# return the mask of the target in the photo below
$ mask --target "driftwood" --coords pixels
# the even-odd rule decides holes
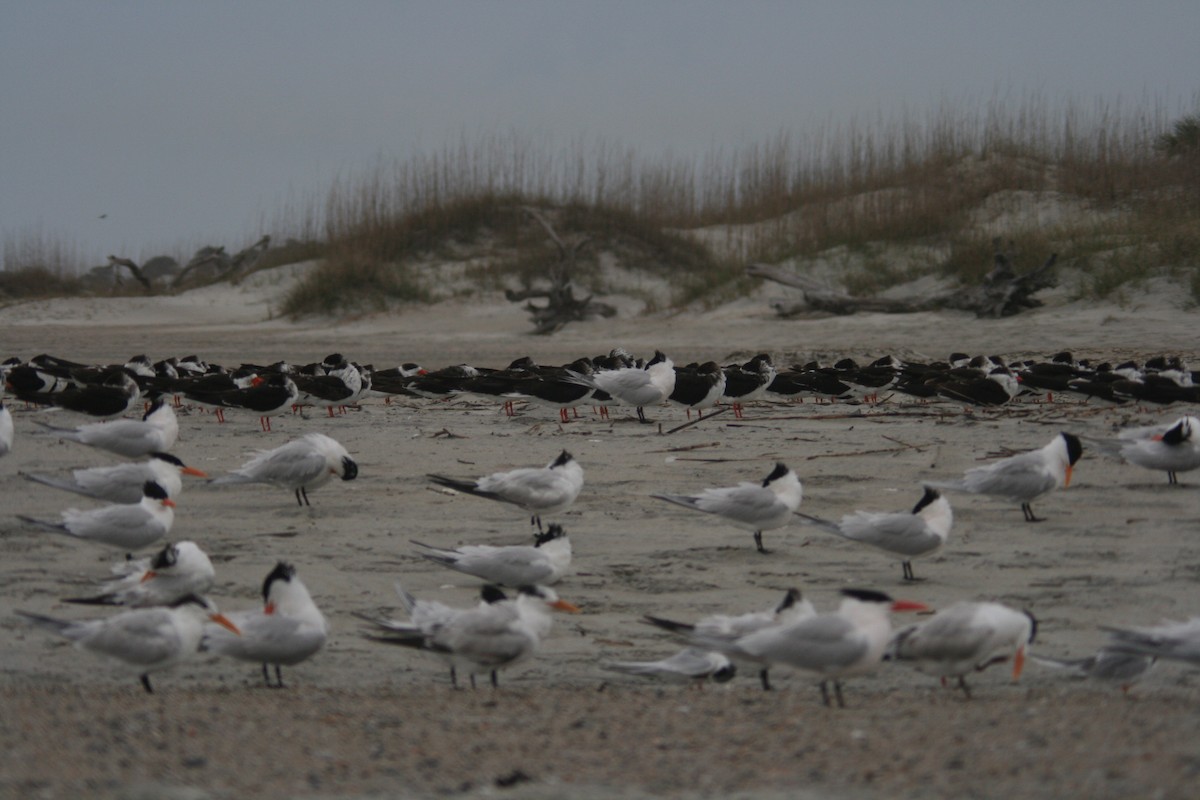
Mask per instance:
[[[264,235],[259,241],[232,256],[226,253],[224,247],[207,247],[201,248],[171,282],[171,289],[180,287],[191,272],[209,264],[219,264],[219,271],[214,277],[214,281],[227,280],[244,271],[256,262],[269,247],[270,235]],[[131,259],[109,255],[108,260],[112,268],[123,267],[128,269],[133,277],[144,287],[147,293],[153,293],[153,284],[138,265]]]
[[[544,335],[553,333],[572,321],[581,321],[595,316],[612,317],[617,311],[611,305],[594,300],[592,294],[582,298],[575,297],[570,275],[579,253],[591,240],[585,237],[568,246],[557,234],[548,220],[535,208],[523,207],[524,211],[540,224],[559,251],[560,259],[549,271],[550,286],[546,289],[527,288],[523,291],[506,290],[505,295],[510,302],[520,302],[537,298],[546,299],[546,305],[540,306],[528,301],[524,308],[530,312],[535,334]]]
[[[109,254],[108,259],[109,263],[114,269],[114,274],[117,267],[126,267],[137,281],[142,284],[147,293],[152,293],[153,289],[151,282],[142,272],[140,268],[135,262],[130,259],[117,257]]]
[[[981,317],[1001,317],[1013,315],[1043,304],[1032,295],[1057,283],[1053,270],[1058,255],[1053,253],[1042,266],[1023,274],[1017,274],[1008,256],[1000,248],[997,242],[993,268],[978,286],[964,287],[949,293],[913,300],[896,300],[868,297],[856,297],[820,284],[799,274],[763,264],[752,264],[747,267],[747,274],[801,290],[803,297],[800,301],[775,303],[773,307],[782,317],[812,311],[843,315],[859,312],[902,313],[947,309],[972,311]]]
[[[221,281],[233,278],[257,261],[269,247],[271,237],[265,234],[259,241],[230,257],[223,246],[201,248],[182,270],[176,275],[172,283],[173,289],[182,286],[185,279],[192,271],[210,264],[218,264],[218,271],[212,280]]]

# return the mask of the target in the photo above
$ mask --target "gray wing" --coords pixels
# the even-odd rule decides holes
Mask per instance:
[[[173,621],[172,613],[164,609],[150,609],[119,615],[94,628],[85,638],[79,639],[79,644],[89,650],[109,656],[140,667],[152,667],[183,655],[184,644]]]
[[[533,547],[518,546],[497,548],[489,552],[469,552],[451,562],[433,558],[438,562],[458,571],[481,578],[486,581],[512,587],[544,583],[555,578],[555,571],[548,558]]]
[[[902,556],[920,556],[936,550],[942,543],[942,539],[934,534],[923,519],[916,515],[905,513],[879,513],[860,512],[842,518],[839,531],[843,537],[879,548]]]
[[[907,629],[896,637],[895,655],[902,659],[942,661],[964,661],[977,658],[982,654],[981,649],[994,632],[991,625],[975,623],[973,611],[968,606],[957,610],[952,607],[920,625]]]
[[[966,472],[961,483],[965,491],[996,495],[1018,501],[1028,501],[1057,487],[1057,481],[1047,468],[1040,451],[1018,455],[995,464],[974,468]]]
[[[256,482],[274,484],[288,488],[304,486],[321,477],[327,466],[325,456],[302,441],[298,441],[258,455],[234,472],[217,479],[214,483]]]
[[[482,491],[494,494],[506,501],[526,508],[541,509],[553,507],[574,500],[574,486],[559,471],[542,468],[525,468],[502,473],[496,473],[480,479],[477,483],[477,488]]]
[[[278,664],[297,663],[321,648],[326,641],[326,632],[295,618],[279,614],[266,615],[260,612],[246,614],[230,615],[231,621],[242,631],[240,636],[218,625],[211,624],[205,626],[205,645],[212,651],[244,660]]]
[[[435,634],[430,641],[433,648],[443,650],[485,667],[500,667],[515,661],[531,652],[535,644],[527,632],[521,631],[516,624],[518,617],[515,608],[491,606],[487,608],[462,614]]]
[[[749,654],[772,662],[786,664],[795,668],[819,673],[853,665],[868,651],[868,641],[848,620],[836,615],[822,615],[808,618],[781,628],[768,628],[743,638],[738,645]]]

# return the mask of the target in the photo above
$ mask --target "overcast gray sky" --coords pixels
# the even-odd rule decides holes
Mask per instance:
[[[41,235],[73,245],[94,264],[110,252],[136,257],[209,243],[247,245],[287,201],[323,196],[335,177],[361,175],[384,161],[437,150],[446,140],[508,131],[563,145],[582,136],[628,146],[649,158],[734,148],[849,120],[918,112],[946,101],[984,106],[990,97],[1039,95],[1052,102],[1156,103],[1174,111],[1194,111],[1200,87],[1200,4],[1197,0],[1073,1],[949,0],[790,2],[463,2],[252,0],[185,2],[0,0],[0,238]]]

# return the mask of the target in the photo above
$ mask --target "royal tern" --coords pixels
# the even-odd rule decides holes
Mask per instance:
[[[520,589],[516,599],[501,601],[469,610],[455,616],[428,635],[404,634],[372,637],[377,641],[431,651],[447,659],[455,669],[463,669],[471,676],[472,687],[476,674],[490,674],[492,686],[498,686],[497,673],[531,656],[551,628],[550,608],[578,614],[578,608],[560,599],[551,588],[537,586],[527,586]]]
[[[1089,441],[1103,454],[1142,468],[1167,472],[1168,484],[1178,484],[1177,473],[1194,470],[1200,467],[1200,419],[1191,415],[1182,417],[1170,424],[1135,428],[1122,431],[1116,440]]]
[[[482,585],[480,603],[471,608],[452,607],[437,601],[418,599],[410,593],[397,580],[395,589],[409,618],[407,621],[384,618],[355,612],[355,616],[377,626],[390,634],[417,639],[427,639],[458,616],[472,610],[503,601],[508,599],[504,592],[494,585],[486,584]],[[457,688],[457,673],[454,660],[447,657],[452,685]]]
[[[1027,611],[1017,611],[1001,604],[988,602],[959,602],[937,612],[928,621],[901,629],[893,638],[889,653],[896,661],[911,661],[918,670],[942,678],[957,678],[957,684],[968,698],[972,695],[965,681],[965,674],[982,671],[993,664],[1013,661],[1012,678],[1017,681],[1023,669],[1028,645],[1034,641],[1037,631],[1037,620]]]
[[[552,585],[558,582],[569,568],[572,554],[571,543],[560,524],[552,523],[545,533],[537,534],[533,546],[510,546],[466,545],[453,549],[439,548],[413,540],[413,544],[426,548],[432,552],[421,553],[422,557],[457,571],[477,577],[489,583],[512,587],[537,584]]]
[[[652,359],[643,367],[632,366],[609,370],[602,370],[589,375],[572,372],[570,380],[605,392],[621,404],[636,407],[639,421],[647,424],[644,407],[660,404],[668,399],[674,391],[676,378],[673,362],[660,351],[656,351]]]
[[[163,488],[173,500],[181,493],[183,474],[204,478],[209,477],[203,471],[184,465],[181,460],[169,453],[150,453],[150,458],[141,462],[129,462],[108,466],[74,470],[70,479],[34,474],[25,474],[26,479],[55,488],[114,503],[135,503],[140,500],[146,481],[153,481]]]
[[[7,455],[11,450],[13,442],[14,427],[10,411],[5,407],[4,403],[0,400],[0,457]]]
[[[130,551],[140,549],[155,543],[169,532],[174,520],[174,503],[163,488],[152,481],[144,483],[142,500],[132,504],[112,504],[97,509],[83,510],[71,508],[62,512],[62,522],[52,522],[21,515],[17,517],[23,521],[57,533]]]
[[[229,485],[253,483],[263,483],[285,488],[294,492],[298,505],[310,505],[307,491],[317,489],[335,476],[344,481],[356,479],[359,467],[342,445],[330,437],[319,433],[311,433],[271,450],[262,451],[237,470],[210,481],[213,485]]]
[[[167,544],[152,557],[121,562],[114,569],[121,577],[105,584],[101,594],[92,597],[66,598],[64,602],[95,605],[119,605],[135,607],[166,606],[190,594],[202,595],[212,587],[215,579],[215,572],[211,561],[201,548],[190,540]]]
[[[1137,628],[1100,627],[1110,634],[1111,641],[1109,647],[1123,652],[1139,654],[1165,659],[1183,661],[1195,665],[1200,665],[1200,615],[1183,622],[1165,622],[1156,626]]]
[[[936,488],[996,496],[1020,504],[1026,520],[1030,522],[1042,521],[1032,513],[1031,501],[1055,489],[1069,487],[1073,468],[1084,451],[1078,436],[1063,432],[1042,448],[1010,457],[966,471],[960,481],[926,482]]]
[[[734,487],[706,489],[694,495],[655,494],[650,496],[690,509],[716,515],[728,520],[738,527],[753,532],[756,548],[761,553],[768,552],[762,544],[762,531],[783,527],[789,523],[802,501],[802,485],[796,474],[782,463],[777,463],[774,469],[761,483],[743,482]]]
[[[732,679],[736,674],[736,667],[723,653],[692,647],[687,647],[670,657],[655,661],[617,661],[601,663],[601,668],[625,674],[659,678],[671,681],[688,682],[700,687],[707,679],[717,683],[723,683]]]
[[[1131,687],[1153,668],[1157,660],[1157,656],[1123,652],[1112,647],[1103,647],[1091,656],[1075,659],[1060,659],[1034,655],[1030,656],[1036,662],[1055,669],[1064,670],[1078,677],[1118,683],[1124,693],[1128,693]]]
[[[178,435],[178,420],[171,406],[158,399],[151,406],[140,420],[122,419],[88,424],[73,428],[57,427],[41,421],[35,421],[52,432],[60,438],[90,446],[130,458],[137,458],[156,452],[168,452],[176,442]]]
[[[120,662],[136,671],[145,690],[153,693],[148,674],[169,668],[193,656],[197,651],[202,636],[204,622],[208,619],[237,633],[236,627],[216,609],[212,602],[202,596],[188,595],[170,606],[129,610],[104,619],[81,621],[64,620],[22,611],[15,612],[34,624],[52,631],[72,641],[79,647]]]
[[[229,619],[241,634],[232,636],[227,630],[207,625],[202,645],[205,649],[240,660],[261,663],[264,680],[269,688],[283,688],[281,665],[293,666],[309,658],[325,646],[328,630],[327,621],[314,602],[293,566],[281,561],[265,578],[262,589],[264,605],[261,609],[229,613]],[[272,685],[268,669],[269,665],[274,665],[276,682]]]
[[[809,522],[849,540],[872,546],[900,558],[902,562],[903,579],[915,580],[911,560],[937,552],[945,543],[953,523],[953,513],[947,500],[937,490],[926,487],[923,496],[909,513],[891,513],[859,511],[842,517],[837,523],[799,512],[799,516]]]
[[[844,589],[842,603],[836,612],[811,615],[789,624],[766,627],[731,641],[724,637],[707,636],[698,632],[691,637],[691,644],[703,648],[720,650],[733,659],[745,658],[773,665],[788,666],[816,679],[825,705],[831,705],[827,685],[832,682],[838,705],[844,707],[841,678],[873,671],[880,662],[891,637],[889,611],[925,610],[924,604],[903,600],[894,600],[886,594],[872,590]]]
[[[766,628],[786,625],[817,614],[811,602],[803,598],[799,589],[788,589],[781,603],[767,610],[735,615],[716,614],[702,618],[692,625],[646,614],[644,621],[688,639],[697,636],[719,639],[727,644],[749,634]],[[771,688],[769,677],[769,665],[765,660],[734,653],[735,659],[757,670],[763,689],[768,692]]]
[[[476,480],[452,478],[436,474],[427,475],[431,480],[441,486],[472,495],[515,505],[531,515],[531,522],[542,531],[541,515],[563,511],[574,503],[583,486],[584,474],[581,465],[564,449],[558,457],[543,468],[522,468],[490,474]]]

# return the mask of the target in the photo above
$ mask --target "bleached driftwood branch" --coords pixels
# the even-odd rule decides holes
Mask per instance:
[[[1058,254],[1052,254],[1042,266],[1023,274],[1017,274],[1008,255],[1003,252],[997,240],[993,268],[978,286],[963,287],[955,291],[911,301],[869,297],[857,297],[820,284],[802,275],[761,263],[749,264],[746,274],[798,289],[803,293],[802,299],[795,302],[778,302],[772,307],[783,317],[811,311],[820,311],[842,316],[858,312],[901,313],[946,309],[971,311],[982,317],[997,317],[1010,316],[1043,304],[1032,295],[1041,290],[1055,285],[1057,280],[1053,272]]]

